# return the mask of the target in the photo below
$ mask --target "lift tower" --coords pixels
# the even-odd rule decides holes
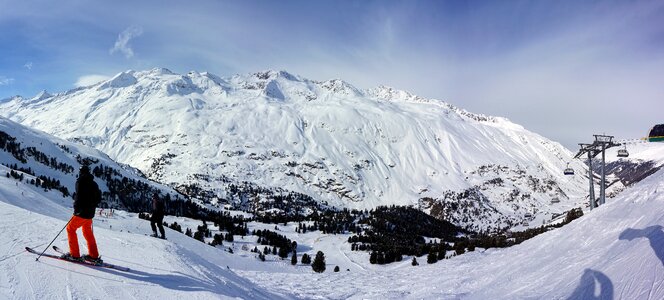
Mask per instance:
[[[595,206],[594,187],[593,182],[592,159],[599,154],[602,153],[601,168],[600,196],[599,205],[605,204],[605,150],[612,147],[620,146],[621,144],[613,142],[613,136],[601,135],[594,135],[595,141],[591,144],[586,144],[580,143],[580,150],[575,156],[576,159],[587,153],[589,173],[590,207],[591,211]]]

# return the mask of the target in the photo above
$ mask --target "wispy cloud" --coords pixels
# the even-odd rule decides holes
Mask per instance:
[[[9,78],[2,76],[0,76],[0,86],[6,85],[10,85],[14,82],[14,78]]]
[[[94,84],[110,79],[110,76],[95,74],[91,74],[89,75],[85,75],[78,78],[74,85],[74,86],[79,87],[94,85]]]
[[[33,64],[33,62],[28,62],[24,64],[24,67],[29,70],[32,70]]]
[[[114,54],[116,52],[120,52],[124,54],[126,58],[130,58],[134,56],[134,52],[129,43],[132,39],[142,35],[143,31],[142,27],[134,26],[130,26],[118,35],[118,38],[115,43],[113,48],[110,49],[110,54]]]

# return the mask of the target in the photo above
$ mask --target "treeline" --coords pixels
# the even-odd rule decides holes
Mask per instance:
[[[364,251],[369,252],[369,261],[373,264],[386,264],[402,260],[404,255],[419,257],[427,254],[427,262],[431,263],[481,248],[496,248],[507,247],[518,244],[544,232],[560,227],[583,215],[582,209],[578,208],[568,211],[564,220],[556,224],[538,227],[519,232],[512,232],[500,234],[482,234],[466,231],[446,221],[440,220],[412,207],[400,206],[383,206],[370,210],[326,210],[319,212],[315,212],[303,218],[307,221],[298,223],[297,232],[318,231],[329,234],[342,234],[355,233],[348,238],[352,251]]]
[[[509,232],[505,234],[481,235],[473,235],[463,238],[457,240],[453,246],[443,244],[435,247],[436,248],[428,253],[427,258],[427,263],[434,263],[440,260],[451,257],[446,253],[450,250],[454,250],[451,256],[460,255],[468,251],[473,251],[477,248],[501,248],[513,246],[555,228],[559,228],[584,215],[581,208],[574,208],[566,213],[565,219],[560,223],[525,230],[520,232]],[[413,265],[416,265],[416,259]]]
[[[74,167],[68,164],[58,161],[56,157],[51,157],[33,147],[22,148],[20,143],[16,141],[16,138],[3,131],[0,131],[0,149],[10,154],[20,162],[24,164],[28,162],[27,158],[32,157],[37,162],[55,170],[68,174],[72,173],[74,171]]]
[[[464,231],[451,223],[437,219],[423,212],[411,207],[399,206],[382,206],[370,211],[368,216],[358,220],[358,224],[364,224],[363,229],[359,234],[350,236],[348,241],[351,245],[351,250],[358,251],[370,251],[370,263],[384,264],[402,260],[403,255],[418,256],[436,251],[441,251],[446,242],[457,242],[456,236]],[[424,237],[435,238],[437,242],[427,242]]]
[[[60,191],[64,197],[69,197],[70,193],[67,187],[63,186],[58,179],[48,177],[43,175],[39,175],[36,179],[33,178],[26,182],[28,183],[44,189],[48,191],[54,189]],[[5,174],[7,178],[13,178],[21,182],[25,180],[24,174],[28,174],[34,176],[36,176],[31,168],[25,168],[19,167],[15,164],[8,166],[11,170]]]
[[[285,235],[281,235],[275,232],[264,229],[262,230],[252,231],[253,235],[258,236],[258,240],[257,243],[264,246],[263,255],[269,254],[270,250],[268,246],[272,246],[271,250],[272,254],[277,255],[284,260],[290,254],[296,255],[297,242],[288,239]],[[259,250],[255,247],[254,252],[256,252]],[[264,260],[264,257],[258,257],[262,260]]]
[[[26,153],[21,147],[20,143],[16,142],[16,138],[10,135],[3,131],[0,131],[0,149],[1,149],[10,154],[15,158],[22,163],[27,163]]]

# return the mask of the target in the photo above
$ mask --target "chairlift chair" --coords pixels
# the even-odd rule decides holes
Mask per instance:
[[[624,149],[619,149],[617,155],[619,157],[628,157],[629,155],[628,150],[627,152],[626,145]]]
[[[564,170],[564,175],[574,175],[574,171],[570,166],[569,168],[569,163],[567,163],[567,167]]]

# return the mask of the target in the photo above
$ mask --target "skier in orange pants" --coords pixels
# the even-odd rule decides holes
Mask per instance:
[[[67,227],[67,232],[70,252],[71,258],[79,258],[81,257],[79,249],[78,239],[76,231],[80,228],[82,228],[83,237],[85,238],[88,248],[88,253],[91,258],[99,258],[99,255],[95,239],[92,228],[92,219],[87,219],[74,215],[71,221]]]
[[[74,197],[74,215],[67,226],[67,230],[70,252],[63,255],[63,258],[74,260],[88,260],[98,264],[102,262],[99,255],[92,227],[92,220],[95,214],[96,207],[101,200],[101,193],[92,175],[88,166],[85,165],[80,168],[79,176],[76,183],[76,193]],[[88,255],[81,257],[79,247],[77,234],[76,232],[78,228],[82,228],[82,232],[88,247]]]

